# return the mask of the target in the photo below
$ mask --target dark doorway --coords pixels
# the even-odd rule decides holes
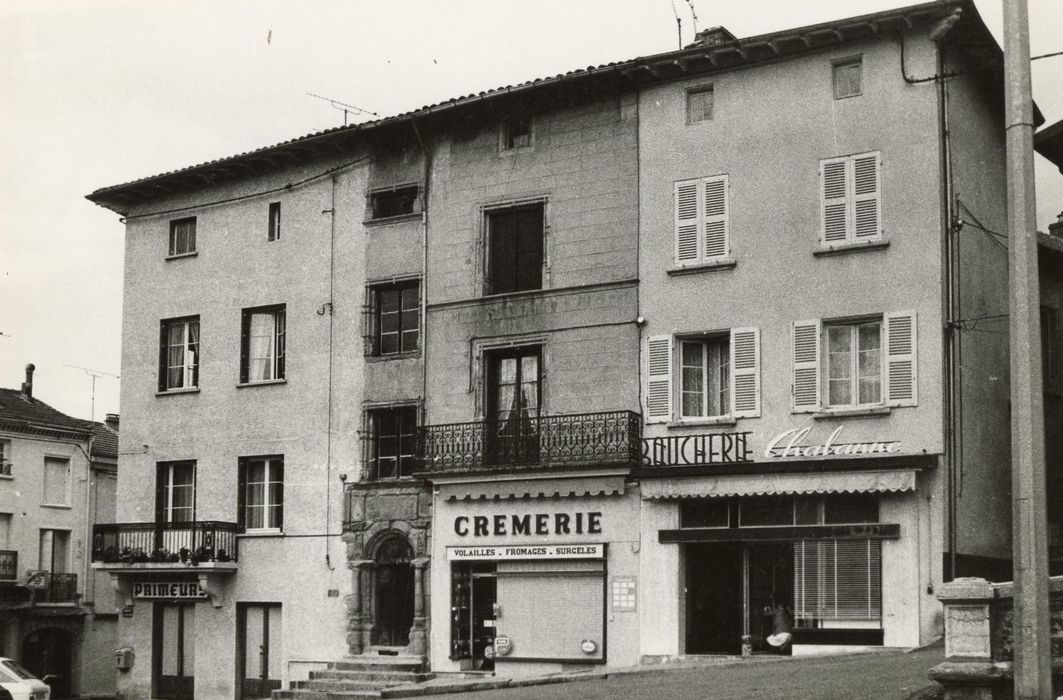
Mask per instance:
[[[487,452],[492,461],[503,464],[537,463],[539,459],[539,415],[541,403],[541,348],[535,346],[491,353],[488,357],[487,368],[488,382],[486,402],[487,420]]]
[[[472,574],[472,618],[471,622],[472,656],[475,667],[485,670],[493,670],[493,657],[489,659],[485,654],[485,650],[493,647],[496,634],[495,626],[497,594],[497,575],[493,572]]]
[[[24,639],[22,647],[22,665],[39,678],[46,681],[51,688],[51,695],[53,699],[70,697],[72,668],[71,659],[72,650],[70,634],[63,629],[47,628],[34,631]]]
[[[281,658],[280,654],[281,634],[281,604],[240,603],[237,608],[237,628],[238,636],[237,659],[239,698],[245,700],[252,698],[270,698],[273,691],[281,688]]]
[[[374,609],[373,644],[388,646],[405,646],[409,644],[409,635],[413,622],[414,598],[414,571],[411,563],[413,552],[407,540],[400,535],[394,535],[381,542],[376,551],[374,571]]]
[[[777,629],[778,606],[782,606],[788,622],[792,623],[793,593],[794,589],[793,562],[794,558],[793,545],[790,541],[748,545],[749,572],[748,576],[749,596],[749,631],[754,650],[760,652],[779,653],[778,649],[771,647],[766,641],[768,636],[785,630]],[[783,650],[788,653],[789,645]]]
[[[741,545],[728,543],[688,545],[686,549],[687,609],[687,654],[738,654],[741,650],[741,637],[743,633],[743,553]]]
[[[165,603],[155,602],[153,606],[153,639],[152,643],[153,697],[165,700],[194,700],[195,603]]]

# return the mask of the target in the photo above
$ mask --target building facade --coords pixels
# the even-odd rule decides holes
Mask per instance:
[[[117,613],[108,580],[94,574],[87,555],[94,523],[113,520],[117,461],[117,417],[111,417],[108,424],[80,420],[61,413],[33,395],[34,366],[30,364],[21,390],[0,389],[0,656],[13,658],[50,684],[57,698],[75,694],[85,697],[113,695],[114,681],[111,657],[115,643]]]
[[[1006,258],[986,231],[1002,230],[1005,191],[999,50],[969,1],[935,2],[742,40],[717,27],[685,49],[471,96],[94,192],[89,198],[127,218],[122,460],[118,524],[96,528],[93,557],[121,594],[120,644],[131,651],[118,683],[126,697],[262,697],[293,681],[310,690],[328,660],[398,656],[435,672],[486,671],[513,675],[692,654],[767,652],[780,618],[791,618],[793,653],[927,643],[942,629],[934,587],[956,575],[1005,576],[1010,567],[1009,454],[1000,418],[1007,406],[1007,338],[995,326],[1006,311]],[[299,586],[275,586],[296,571]]]

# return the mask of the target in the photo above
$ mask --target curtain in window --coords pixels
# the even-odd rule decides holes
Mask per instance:
[[[274,365],[273,361],[276,356],[276,328],[275,315],[271,313],[256,313],[251,315],[249,341],[249,356],[248,381],[261,381],[274,379]]]
[[[181,388],[185,386],[185,366],[186,356],[185,335],[187,327],[185,323],[171,323],[168,329],[168,356],[167,363],[168,373],[167,388]]]

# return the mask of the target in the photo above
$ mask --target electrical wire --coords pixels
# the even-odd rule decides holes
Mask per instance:
[[[1030,60],[1031,61],[1047,58],[1063,55],[1063,51],[1058,51],[1054,52],[1031,57]]]

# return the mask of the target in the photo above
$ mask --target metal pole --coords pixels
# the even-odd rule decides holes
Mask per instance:
[[[1033,152],[1033,126],[1027,0],[1003,0],[1005,69],[1010,303],[1010,354],[1014,591],[1014,697],[1018,700],[1043,700],[1051,698],[1051,660],[1050,655],[1045,466],[1037,235],[1036,231]]]

